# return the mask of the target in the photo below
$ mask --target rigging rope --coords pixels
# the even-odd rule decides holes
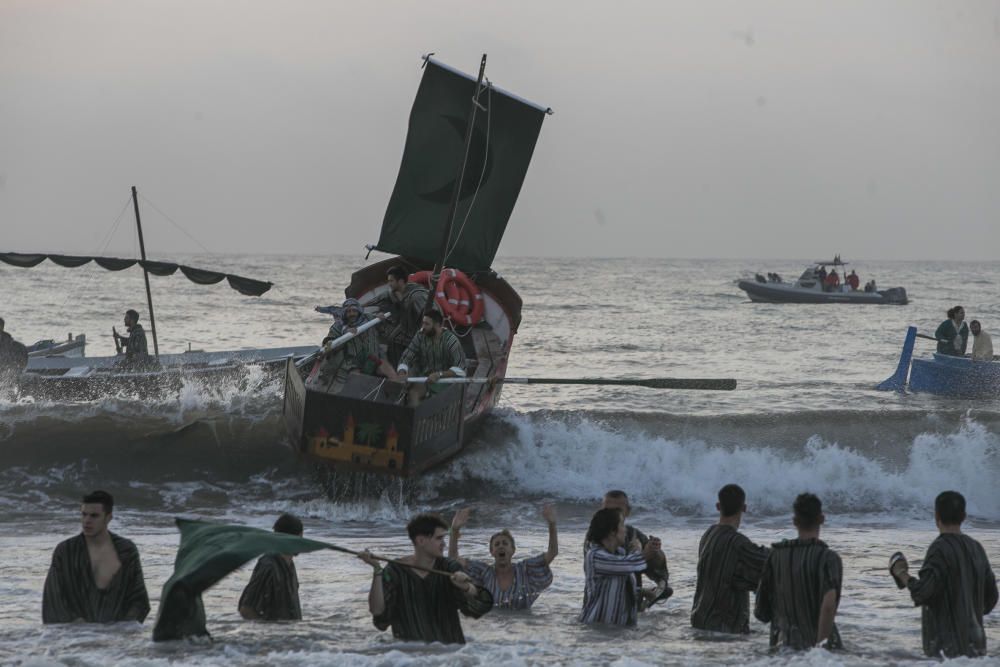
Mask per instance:
[[[487,97],[487,120],[485,148],[482,170],[466,214],[461,226],[450,249],[446,252],[442,266],[446,265],[448,259],[457,246],[460,240],[475,204],[477,196],[483,182],[488,164],[490,143],[492,99],[492,82],[486,79]],[[459,182],[456,187],[461,187]]]
[[[212,254],[214,253],[192,235],[185,230],[176,222],[161,210],[151,201],[140,192],[139,195],[142,200],[162,216],[176,228],[205,251],[207,253]]]

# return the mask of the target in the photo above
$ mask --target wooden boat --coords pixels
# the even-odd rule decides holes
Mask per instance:
[[[247,296],[259,296],[271,289],[272,283],[217,271],[147,259],[143,239],[137,189],[132,187],[132,199],[136,217],[141,259],[94,256],[75,256],[45,253],[0,253],[0,262],[22,268],[32,268],[47,260],[62,267],[77,268],[93,263],[107,270],[119,271],[138,265],[143,269],[154,354],[143,369],[122,366],[122,356],[82,358],[84,335],[57,347],[42,345],[36,354],[28,356],[27,366],[3,374],[4,381],[13,377],[21,394],[38,398],[63,401],[90,400],[109,395],[159,396],[167,392],[175,392],[187,381],[195,380],[207,384],[248,382],[260,376],[247,370],[251,366],[261,366],[276,379],[282,378],[286,358],[299,358],[315,350],[314,346],[286,348],[256,349],[206,353],[196,352],[159,355],[155,316],[148,275],[168,276],[179,272],[195,283],[209,285],[225,281],[235,290]],[[54,356],[50,353],[60,348],[80,351],[81,357]]]
[[[27,348],[29,358],[34,357],[51,357],[55,356],[70,357],[81,357],[85,356],[86,334],[80,334],[75,337],[70,333],[65,341],[57,341],[53,339],[46,339],[37,342]]]
[[[929,358],[914,358],[913,354],[917,335],[917,328],[910,326],[908,330],[895,374],[875,388],[886,391],[901,391],[908,389],[913,392],[926,393],[959,398],[1000,398],[1000,360],[995,356],[992,361],[973,361],[970,357],[945,355],[936,352]]]
[[[833,289],[825,288],[820,279],[820,268],[825,273],[826,266],[830,266],[835,270],[848,264],[837,257],[829,261],[818,261],[807,267],[795,282],[786,282],[773,272],[765,276],[757,274],[755,280],[740,280],[736,282],[740,289],[746,292],[751,301],[765,303],[836,303],[890,305],[904,305],[908,303],[906,291],[904,287],[894,287],[883,290],[873,289],[864,290],[860,289],[855,290],[843,285]]]
[[[483,321],[472,327],[449,325],[460,338],[467,361],[467,373],[476,383],[450,384],[415,407],[406,405],[406,386],[377,376],[351,375],[337,393],[320,392],[305,385],[303,370],[288,361],[283,412],[292,445],[305,458],[331,470],[401,476],[418,474],[457,454],[498,401],[514,336],[520,323],[522,302],[516,291],[490,268],[520,189],[545,115],[551,112],[484,82],[485,55],[477,80],[428,57],[411,115],[403,160],[378,243],[372,248],[397,255],[355,272],[344,294],[368,304],[386,293],[386,270],[397,263],[412,272],[429,270],[439,276],[446,266],[466,272],[481,292],[486,307]]]

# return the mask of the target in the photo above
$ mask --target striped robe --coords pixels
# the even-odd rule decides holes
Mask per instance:
[[[699,629],[730,633],[749,633],[749,592],[757,588],[769,550],[765,547],[755,545],[732,525],[715,524],[706,531],[700,541],[697,569],[697,581],[691,618],[692,626]]]
[[[645,570],[647,564],[641,552],[627,554],[621,546],[613,553],[608,552],[602,545],[591,546],[584,557],[584,570],[586,578],[583,607],[578,621],[586,624],[601,623],[610,625],[629,626],[636,624],[639,604],[639,587],[635,575]]]
[[[797,650],[812,648],[817,643],[818,625],[822,600],[827,591],[835,590],[839,602],[842,579],[842,564],[839,555],[818,538],[787,540],[773,544],[766,561],[757,592],[754,614],[762,623],[770,623],[770,645],[772,649],[784,646]],[[843,646],[835,623],[827,644],[833,649]]]
[[[914,604],[922,607],[922,641],[925,654],[930,657],[986,656],[986,637],[983,625],[983,616],[994,608],[998,600],[997,582],[982,545],[967,535],[945,533],[938,536],[929,546],[918,577],[911,578],[907,585]]]
[[[319,371],[307,381],[307,385],[313,389],[335,393],[340,391],[352,371],[359,371],[373,375],[378,363],[372,360],[378,358],[380,352],[377,334],[373,329],[368,329],[343,344],[327,356],[321,358]],[[322,344],[344,335],[350,327],[338,320],[330,328],[327,336],[323,339]],[[359,326],[369,320],[367,317],[359,317],[353,326]]]
[[[372,618],[379,631],[391,627],[394,638],[402,640],[464,644],[465,640],[458,613],[473,618],[479,618],[493,608],[492,595],[485,588],[479,587],[477,596],[471,598],[453,585],[449,579],[441,575],[430,573],[422,578],[411,568],[391,563],[382,571],[385,610]],[[444,558],[437,558],[432,569],[453,572],[463,569],[457,561]]]
[[[85,537],[82,533],[61,543],[54,550],[50,568],[44,586],[42,609],[43,624],[77,622],[104,623],[129,620],[142,622],[151,611],[137,548],[131,541],[111,533],[110,537],[122,565],[106,589],[98,589],[94,579]]]
[[[466,358],[459,339],[451,332],[443,329],[441,335],[435,339],[427,336],[420,330],[414,336],[401,358],[397,370],[406,372],[411,376],[424,376],[432,373],[450,370],[460,377],[465,375]]]
[[[268,621],[289,620],[301,620],[302,616],[298,590],[299,586],[295,564],[279,554],[266,554],[258,560],[251,577],[239,600],[238,608],[251,607],[260,619]]]
[[[513,563],[514,579],[510,588],[502,591],[497,582],[495,565],[469,559],[466,565],[466,571],[477,585],[484,587],[493,595],[494,607],[519,610],[529,609],[542,591],[549,587],[554,579],[544,553]]]

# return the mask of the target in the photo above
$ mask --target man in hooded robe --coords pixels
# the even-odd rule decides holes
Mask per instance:
[[[797,650],[805,650],[818,645],[834,648],[842,648],[840,636],[834,621],[840,598],[842,578],[842,563],[839,555],[819,539],[820,527],[825,520],[820,499],[811,493],[803,493],[797,497],[793,506],[795,526],[798,532],[798,538],[773,544],[765,564],[757,592],[754,613],[757,619],[764,623],[770,623],[770,645],[772,650],[785,647]]]
[[[368,329],[334,349],[324,350],[321,354],[318,372],[310,375],[307,384],[310,388],[331,393],[338,393],[343,387],[351,373],[360,373],[372,375],[379,373],[392,376],[393,372],[390,366],[381,360],[377,333],[372,329]],[[357,299],[349,298],[343,302],[340,318],[335,319],[322,343],[324,347],[346,333],[356,333],[358,327],[371,320]]]
[[[961,532],[961,524],[966,517],[964,496],[954,491],[945,491],[937,496],[935,503],[935,521],[940,534],[929,547],[917,577],[909,575],[907,560],[900,554],[895,555],[889,570],[900,588],[907,588],[914,604],[922,607],[922,641],[925,654],[930,657],[986,656],[986,637],[982,618],[996,606],[998,599],[997,583],[984,549],[979,542]]]
[[[111,495],[103,491],[95,491],[82,498],[81,514],[82,532],[78,536],[65,540],[56,547],[44,586],[42,612],[43,624],[76,622],[103,623],[129,620],[142,622],[151,610],[142,572],[138,550],[132,542],[109,531],[108,526],[112,518],[114,501]]]
[[[238,603],[238,610],[242,617],[249,620],[277,621],[284,620],[301,620],[302,616],[298,591],[299,585],[292,555],[286,554],[268,553],[259,559],[254,569],[250,580],[243,592]],[[303,537],[303,523],[296,517],[290,514],[282,514],[273,526],[274,532]]]
[[[742,515],[746,511],[745,492],[737,484],[728,484],[719,491],[717,507],[720,513],[719,521],[705,532],[699,544],[696,588],[691,618],[692,627],[719,632],[749,634],[749,591],[756,591],[769,550],[765,547],[756,545],[739,531]]]

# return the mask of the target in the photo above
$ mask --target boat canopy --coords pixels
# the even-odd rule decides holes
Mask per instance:
[[[547,109],[485,83],[479,98],[481,109],[475,114],[473,131],[450,238],[445,258],[440,257],[451,200],[462,167],[469,105],[476,92],[476,79],[427,57],[420,85],[411,110],[403,156],[397,179],[384,217],[376,249],[432,263],[443,259],[445,265],[469,272],[489,271],[521,188]]]
[[[158,261],[97,256],[82,256],[40,253],[9,253],[0,253],[0,261],[20,268],[33,268],[47,259],[60,266],[74,268],[93,262],[105,269],[112,271],[120,271],[138,264],[151,274],[158,276],[169,276],[179,270],[191,281],[199,284],[208,285],[218,283],[225,279],[233,289],[247,296],[260,296],[270,289],[273,283],[216,271],[201,269],[175,263]]]

